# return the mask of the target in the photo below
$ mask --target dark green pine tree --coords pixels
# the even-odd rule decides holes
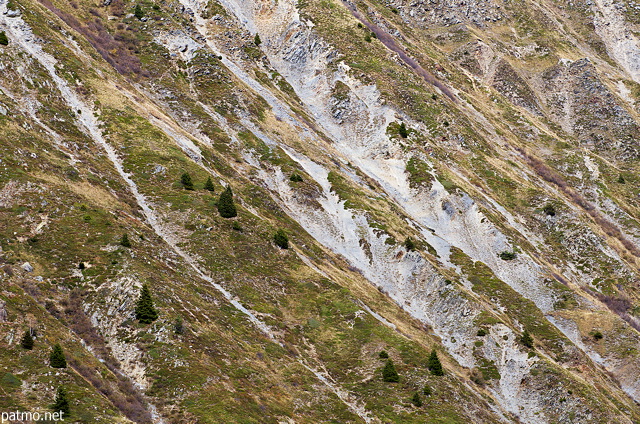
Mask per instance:
[[[55,344],[49,357],[50,361],[50,366],[53,368],[66,368],[67,364],[65,356],[62,348],[59,344]]]
[[[256,46],[259,46],[262,42],[258,33],[256,33],[254,37],[254,42]]]
[[[280,229],[274,234],[274,242],[276,245],[282,249],[288,249],[289,245],[288,238],[284,230]]]
[[[382,373],[383,373],[383,381],[388,382],[398,382],[399,380],[399,376],[391,359],[389,359],[386,363]]]
[[[215,188],[212,181],[210,175],[204,185],[204,187],[205,189],[211,192],[215,192]]]
[[[529,348],[533,348],[534,344],[533,338],[531,336],[526,329],[525,331],[523,332],[520,340],[523,345]]]
[[[140,20],[141,19],[144,17],[144,13],[140,5],[136,5],[134,9],[134,16],[138,19]]]
[[[147,324],[151,323],[158,318],[158,313],[153,304],[151,294],[146,284],[144,284],[141,289],[139,298],[136,305],[135,314],[136,319],[138,319],[140,323]]]
[[[220,216],[227,218],[237,217],[237,211],[233,201],[233,194],[230,185],[221,193],[219,198],[217,206]]]
[[[131,247],[131,243],[130,242],[127,234],[124,234],[121,239],[120,244],[121,246],[129,248]]]
[[[194,186],[191,177],[189,173],[186,172],[182,174],[181,179],[181,183],[186,190],[194,190]]]
[[[423,403],[418,392],[415,392],[411,400],[412,404],[416,407],[421,407]]]
[[[444,375],[444,371],[435,349],[435,347],[431,352],[430,356],[428,360],[427,367],[433,375],[440,376]]]
[[[51,406],[51,409],[55,412],[63,412],[62,417],[64,418],[70,414],[70,408],[66,390],[62,387],[58,387],[56,395],[54,402]]]
[[[27,329],[24,334],[21,340],[21,345],[24,349],[28,350],[32,350],[34,346],[34,340],[31,334],[31,329]]]
[[[408,131],[404,122],[401,122],[401,123],[398,130],[399,135],[403,138],[407,138],[408,136]]]
[[[0,45],[4,45],[4,46],[8,45],[9,41],[5,31],[0,31]]]

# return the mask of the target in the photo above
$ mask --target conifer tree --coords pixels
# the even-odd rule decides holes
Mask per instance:
[[[154,306],[150,291],[145,283],[141,289],[139,298],[136,305],[135,314],[136,319],[138,319],[140,323],[145,324],[149,324],[158,318],[158,313]]]
[[[432,394],[432,390],[430,386],[425,384],[424,388],[423,389],[423,395],[426,396],[430,396]]]
[[[407,138],[408,136],[408,131],[404,122],[401,122],[401,123],[398,130],[399,135],[403,138]]]
[[[137,4],[134,9],[134,15],[137,19],[141,20],[144,16],[144,12],[143,12],[141,7]]]
[[[66,368],[67,364],[66,359],[64,353],[60,344],[55,344],[50,355],[50,366],[53,368]]]
[[[215,188],[212,181],[210,175],[204,185],[204,187],[205,189],[211,192],[215,192]]]
[[[284,230],[280,229],[274,234],[274,242],[276,245],[282,249],[288,249],[289,245],[288,238]]]
[[[399,380],[399,376],[391,359],[389,359],[386,363],[382,373],[383,373],[383,381],[388,382],[398,382]]]
[[[186,190],[194,190],[194,186],[191,177],[189,173],[186,172],[182,174],[181,179],[181,183]]]
[[[4,46],[8,45],[9,41],[5,31],[0,31],[0,45],[4,45]]]
[[[423,403],[418,392],[415,392],[411,400],[412,404],[417,407],[421,407]]]
[[[233,201],[233,194],[230,185],[221,193],[219,198],[217,206],[220,216],[225,218],[229,218],[236,217],[237,213],[236,208]]]
[[[120,245],[124,247],[130,248],[131,247],[131,243],[130,243],[127,233],[123,234],[122,238],[120,242]]]
[[[21,345],[24,349],[28,350],[32,350],[34,345],[34,341],[32,336],[31,333],[31,329],[27,329],[24,334],[21,340]]]
[[[444,375],[444,371],[441,364],[441,363],[436,352],[435,347],[431,352],[430,356],[428,360],[427,367],[433,375],[440,376]]]
[[[256,46],[259,46],[262,42],[258,33],[256,33],[254,38],[254,42]]]
[[[529,348],[533,348],[533,339],[526,329],[525,331],[523,332],[520,340],[523,345]]]
[[[70,412],[70,408],[66,390],[62,387],[58,387],[56,395],[53,405],[52,404],[51,409],[55,412],[63,412],[62,417],[68,416]]]

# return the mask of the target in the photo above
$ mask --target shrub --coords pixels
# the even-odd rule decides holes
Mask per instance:
[[[131,243],[130,243],[127,233],[123,234],[122,238],[120,242],[120,245],[124,247],[129,248],[131,247]]]
[[[388,382],[398,382],[399,380],[399,376],[391,359],[388,359],[382,372],[383,376],[383,381]]]
[[[625,178],[621,175],[620,175],[617,180],[618,183],[621,184],[625,184],[626,182]]]
[[[433,375],[437,376],[441,376],[444,375],[444,371],[435,349],[434,347],[431,352],[430,356],[428,360],[427,367]]]
[[[421,407],[423,403],[420,397],[419,392],[415,392],[411,400],[411,403],[416,407]]]
[[[404,246],[407,250],[408,251],[415,251],[416,249],[416,244],[411,237],[408,237],[405,239]]]
[[[259,46],[262,42],[260,37],[258,33],[256,33],[254,37],[254,44],[257,46]]]
[[[194,187],[190,174],[186,172],[182,174],[181,179],[181,183],[186,190],[194,190]]]
[[[383,350],[381,351],[380,351],[378,356],[380,357],[378,358],[385,359],[389,358],[389,356],[387,352]]]
[[[24,349],[28,350],[32,350],[34,345],[34,340],[31,333],[31,329],[27,329],[24,334],[21,340],[21,345]]]
[[[0,45],[4,45],[5,46],[9,44],[9,41],[5,31],[0,31]]]
[[[516,253],[514,252],[504,251],[500,253],[499,256],[502,260],[508,261],[512,260],[516,258]]]
[[[484,386],[485,382],[485,381],[484,377],[482,373],[479,369],[474,367],[471,371],[470,378],[473,382],[480,386]]]
[[[143,18],[144,17],[144,13],[141,7],[137,4],[134,9],[134,16],[139,20]]]
[[[140,323],[145,324],[150,324],[158,318],[158,311],[154,308],[153,301],[148,287],[145,283],[141,289],[139,298],[136,305],[135,314],[136,319],[138,319]]]
[[[289,177],[290,181],[295,182],[302,182],[303,180],[303,179],[299,174],[295,173],[294,173]]]
[[[534,344],[533,338],[531,336],[528,332],[527,330],[524,330],[520,339],[520,341],[524,346],[529,348],[533,348]]]
[[[477,335],[477,336],[482,337],[486,335],[487,333],[488,332],[484,329],[482,328],[478,330]]]
[[[546,215],[550,216],[554,216],[556,215],[556,211],[554,206],[550,204],[548,204],[543,207],[543,211]]]
[[[430,386],[425,384],[425,385],[422,391],[424,396],[431,396],[432,392],[432,390]]]
[[[175,320],[173,326],[175,334],[180,334],[180,335],[185,333],[185,327],[182,319],[179,315]]]
[[[398,129],[398,133],[401,137],[406,139],[408,136],[408,131],[404,122],[401,122]]]
[[[285,230],[279,229],[274,235],[273,239],[275,244],[282,249],[288,249],[289,245],[288,237],[284,231]]]
[[[50,366],[53,368],[66,368],[67,364],[66,359],[64,353],[60,344],[56,344],[53,348],[49,358],[50,362]]]
[[[233,195],[230,184],[221,194],[218,201],[217,207],[220,215],[224,218],[231,218],[237,216],[237,211],[233,201]]]
[[[593,334],[593,338],[596,340],[600,340],[603,339],[603,334],[599,331],[595,331]]]
[[[365,41],[369,43],[372,41],[371,34],[369,33],[367,33],[364,38]]]
[[[235,231],[242,232],[243,230],[242,226],[237,221],[233,221],[232,228]]]
[[[215,190],[215,188],[212,181],[210,175],[204,185],[204,189],[209,190],[207,191],[214,192]]]
[[[58,387],[56,395],[54,402],[51,406],[51,409],[56,412],[61,411],[64,418],[70,414],[70,408],[66,390],[62,387]]]

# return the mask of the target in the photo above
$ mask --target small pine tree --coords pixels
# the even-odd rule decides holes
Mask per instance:
[[[526,329],[524,330],[520,339],[521,343],[525,346],[529,348],[533,348],[533,343],[534,343],[533,339]]]
[[[254,44],[257,46],[259,46],[262,42],[260,37],[258,33],[256,33],[254,39]]]
[[[62,417],[66,416],[70,414],[70,408],[66,390],[62,387],[58,387],[56,395],[54,402],[50,408],[55,412],[63,412]]]
[[[154,306],[150,291],[145,283],[141,289],[139,298],[136,305],[135,314],[136,319],[138,319],[140,323],[145,324],[150,324],[158,318],[158,313]]]
[[[4,45],[5,46],[9,44],[9,41],[5,31],[0,31],[0,45]]]
[[[230,186],[227,187],[221,194],[219,198],[217,206],[220,216],[227,218],[237,217],[237,211],[233,201],[233,194]]]
[[[194,186],[191,177],[189,173],[186,172],[182,174],[181,179],[181,183],[186,190],[194,190]]]
[[[389,357],[388,353],[384,350],[383,350],[379,352],[379,358],[384,359],[390,358]]]
[[[383,376],[383,381],[388,382],[398,382],[399,380],[399,376],[391,359],[388,359],[382,372]]]
[[[50,361],[50,366],[53,368],[66,368],[67,364],[65,356],[62,348],[59,344],[55,344],[49,357]]]
[[[284,231],[285,230],[279,229],[274,235],[273,239],[275,244],[282,249],[288,249],[289,245],[288,237]]]
[[[412,251],[416,250],[416,245],[412,238],[411,237],[407,237],[404,243],[404,245],[407,250],[408,251]]]
[[[31,333],[31,329],[27,329],[24,334],[21,340],[21,345],[24,349],[28,350],[32,350],[34,346],[34,340]]]
[[[621,184],[625,184],[626,182],[625,177],[624,179],[623,175],[620,175],[617,180],[618,183]]]
[[[134,9],[134,15],[136,18],[140,20],[141,19],[144,17],[144,13],[141,7],[137,4]]]
[[[130,243],[127,233],[123,234],[122,238],[120,242],[120,245],[124,247],[129,248],[131,247],[131,243]]]
[[[436,352],[435,347],[431,352],[430,356],[428,360],[427,367],[433,375],[437,376],[441,376],[444,375],[444,371],[441,363]]]
[[[412,404],[416,407],[420,408],[423,404],[419,394],[419,392],[415,392],[411,400]]]
[[[401,137],[406,139],[408,136],[408,131],[404,122],[401,122],[400,126],[399,127],[398,132]]]
[[[205,189],[211,192],[215,192],[215,188],[212,181],[210,175],[204,185],[204,187]]]
[[[429,385],[425,385],[422,392],[424,396],[431,396],[432,392],[432,390],[430,386]]]

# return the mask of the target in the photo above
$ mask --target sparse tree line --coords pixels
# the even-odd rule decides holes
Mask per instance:
[[[227,185],[225,189],[220,194],[216,202],[216,207],[220,216],[227,219],[238,217],[238,211],[234,201],[234,195],[231,186]],[[289,248],[289,240],[288,236],[284,230],[280,228],[273,235],[273,243],[281,249],[285,250]],[[184,172],[180,178],[180,185],[186,190],[191,191],[195,191],[195,186],[192,177],[188,172]],[[212,193],[216,191],[210,175],[203,185],[204,189]],[[127,234],[124,234],[119,243],[122,247],[131,248],[132,244]],[[232,230],[242,232],[243,228],[237,220],[233,220]],[[293,173],[289,179],[293,182],[299,182],[303,181],[302,177],[298,174]],[[412,243],[410,240],[408,243]]]
[[[386,360],[383,368],[382,369],[382,381],[389,383],[399,383],[401,378],[395,367],[393,360],[389,356],[388,352],[381,350],[378,355],[380,359]],[[427,361],[427,368],[432,375],[435,376],[440,377],[444,375],[444,370],[437,353],[434,347],[431,352]],[[423,404],[422,397],[430,397],[433,391],[429,385],[425,385],[422,390],[415,392],[410,400],[411,404],[418,408],[420,408]]]

